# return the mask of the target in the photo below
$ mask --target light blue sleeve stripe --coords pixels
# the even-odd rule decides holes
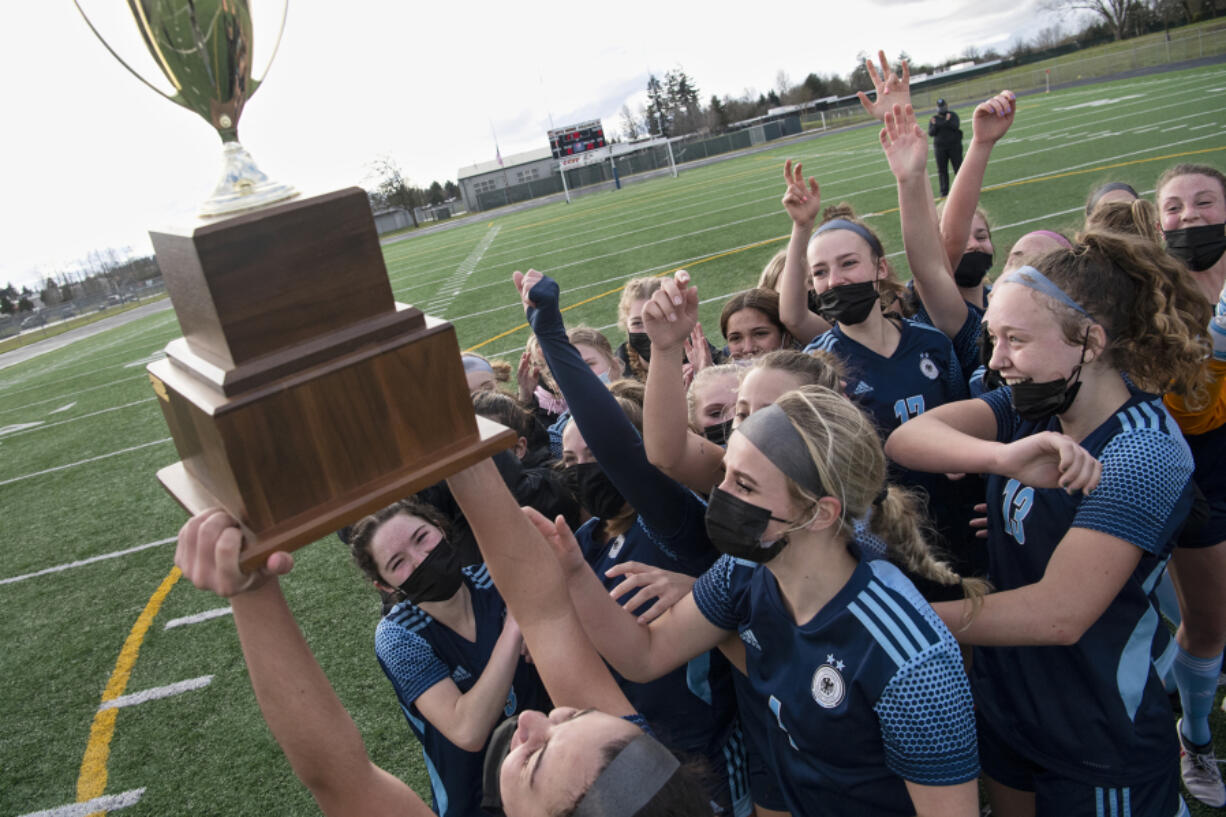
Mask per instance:
[[[422,745],[422,755],[426,765],[434,799],[436,813],[440,815],[446,815],[449,803],[449,798],[441,777],[433,761]],[[418,728],[420,735],[425,733],[423,721],[413,716],[406,707],[401,707],[406,717]]]
[[[889,615],[872,596],[862,590],[858,598],[868,610],[875,614],[880,623],[893,635],[898,644],[905,653],[907,660],[919,652],[919,647],[911,641],[895,619]]]
[[[710,670],[710,652],[708,651],[690,660],[687,665],[687,685],[690,691],[708,705],[712,705],[712,696],[709,676]]]
[[[1144,413],[1149,421],[1147,427],[1156,430],[1162,430],[1162,424],[1160,419],[1149,403],[1142,403],[1139,407],[1142,413]]]
[[[1100,787],[1096,787],[1095,791],[1096,805],[1096,817],[1106,817],[1104,807],[1105,806],[1104,799],[1104,790]]]
[[[918,645],[918,650],[922,651],[933,643],[928,640],[915,624],[914,617],[908,614],[884,588],[876,582],[870,582],[869,589],[885,604],[893,611],[896,617],[904,623]]]
[[[1131,421],[1130,421],[1126,412],[1121,411],[1116,414],[1116,416],[1119,420],[1121,424],[1123,432],[1127,433],[1132,431],[1133,427]]]
[[[876,640],[898,667],[907,662],[876,624],[856,602],[848,604],[848,610],[859,619],[861,623]]]
[[[1156,612],[1151,606],[1143,615],[1131,634],[1121,654],[1117,670],[1117,688],[1129,719],[1133,720],[1140,705],[1153,663],[1151,647],[1159,620]]]

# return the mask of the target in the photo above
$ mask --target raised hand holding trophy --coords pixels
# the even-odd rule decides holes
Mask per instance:
[[[245,538],[244,567],[259,565],[274,551],[294,549],[513,444],[513,432],[474,416],[453,326],[394,300],[365,191],[357,187],[303,199],[290,187],[267,180],[237,141],[237,123],[246,101],[260,83],[252,78],[253,28],[248,0],[128,0],[148,52],[177,92],[165,94],[106,45],[125,67],[164,96],[203,116],[221,135],[227,162],[224,177],[195,224],[149,232],[183,335],[166,346],[167,358],[147,367],[181,460],[157,472],[162,485],[191,513],[220,505],[241,522]]]

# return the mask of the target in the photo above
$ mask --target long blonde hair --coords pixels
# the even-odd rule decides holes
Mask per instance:
[[[838,535],[846,541],[853,541],[855,520],[871,515],[869,530],[886,543],[888,559],[906,571],[942,585],[958,586],[977,609],[988,586],[982,579],[960,577],[949,565],[934,554],[924,533],[928,526],[920,497],[902,486],[886,484],[887,463],[873,420],[836,390],[821,386],[807,386],[786,393],[776,401],[803,439],[827,494],[839,500],[841,505]],[[820,498],[788,478],[788,487],[793,499],[803,506],[812,507]]]

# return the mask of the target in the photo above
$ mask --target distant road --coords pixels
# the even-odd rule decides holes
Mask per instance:
[[[30,360],[42,354],[60,349],[70,344],[146,316],[172,309],[169,298],[162,298],[126,311],[110,316],[70,331],[30,344],[0,355],[0,369]]]

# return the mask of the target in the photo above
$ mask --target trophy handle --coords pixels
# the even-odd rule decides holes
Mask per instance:
[[[137,79],[159,95],[176,104],[187,107],[182,100],[168,94],[151,83],[143,76],[129,65],[102,36],[85,12],[81,5],[79,0],[73,0],[74,4],[90,29],[95,36],[117,61]],[[285,24],[283,19],[282,26]]]
[[[251,90],[248,96],[252,96],[266,77],[274,61],[282,39],[287,18],[289,5],[289,0],[283,4],[282,16],[276,39],[273,46],[268,62],[263,75],[258,79],[252,78],[251,83]]]

